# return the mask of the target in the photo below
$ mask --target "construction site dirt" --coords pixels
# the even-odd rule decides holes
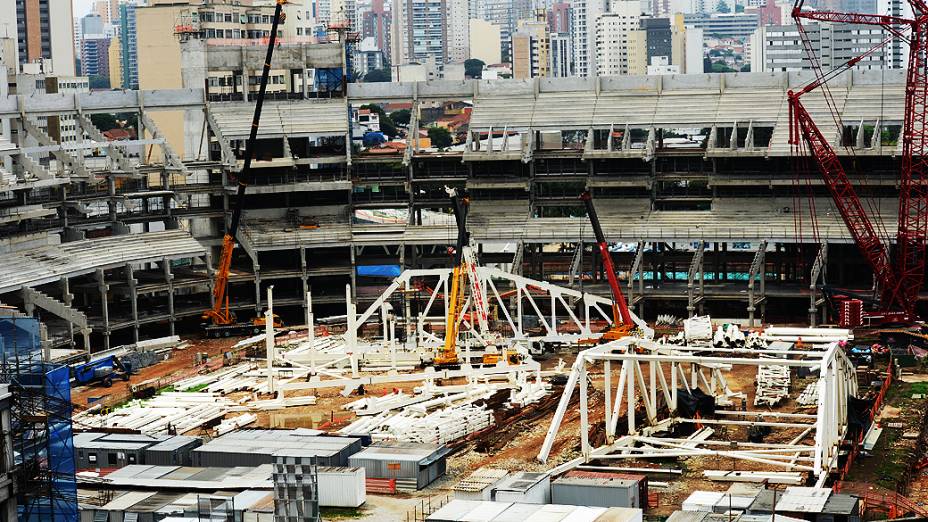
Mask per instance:
[[[547,463],[543,464],[536,459],[563,391],[563,380],[554,379],[550,393],[539,401],[524,407],[508,409],[504,406],[505,393],[499,392],[485,402],[493,410],[495,425],[452,443],[453,453],[448,459],[447,475],[425,490],[407,495],[413,498],[449,495],[457,481],[480,467],[490,467],[516,471],[540,471],[549,469],[580,456],[580,424],[579,397],[575,393],[560,427]],[[238,340],[220,339],[214,340],[188,339],[186,348],[174,351],[168,360],[142,370],[126,383],[119,381],[110,388],[92,386],[74,389],[72,400],[80,408],[103,399],[107,405],[114,406],[130,398],[140,384],[162,388],[179,379],[221,368],[223,355]],[[677,469],[682,473],[671,480],[656,479],[667,483],[653,489],[651,514],[668,516],[692,492],[698,490],[725,490],[729,484],[707,480],[702,471],[732,468],[744,471],[765,470],[763,464],[732,460],[726,463],[717,457],[691,457],[684,460],[622,460],[622,466],[643,468],[661,466]],[[303,427],[331,431],[337,430],[358,419],[354,413],[342,407],[360,398],[356,389],[346,397],[341,386],[288,392],[288,396],[314,394],[317,403],[310,406],[294,406],[276,410],[256,412],[257,420],[249,427],[275,429]],[[591,385],[588,398],[591,447],[605,444],[603,373],[594,369],[588,374]],[[724,374],[732,391],[744,393],[744,403],[753,405],[757,375],[755,366],[735,365]],[[411,394],[421,381],[367,386],[363,393],[368,396],[380,396],[399,391]],[[540,362],[543,371],[554,370],[561,362],[567,369],[575,361],[577,351],[567,349]],[[718,437],[725,440],[748,440],[748,426],[719,425],[713,427]],[[755,418],[759,411],[806,413],[813,411],[799,405],[794,398],[788,398],[775,406],[764,409],[751,408],[751,416]],[[780,429],[768,436],[766,442],[787,442],[800,434],[801,429]],[[923,495],[928,488],[928,481],[918,472],[912,484],[912,494]],[[809,377],[791,381],[791,397],[795,397],[814,378]],[[208,353],[211,363],[196,365],[197,353]],[[231,400],[241,399],[251,392],[235,392],[228,395]],[[624,434],[625,418],[619,418],[617,436]],[[463,384],[463,379],[452,379],[440,384]],[[208,433],[202,429],[189,434],[199,435]],[[741,409],[740,399],[730,409]],[[627,415],[624,406],[619,412],[620,417]],[[615,465],[614,461],[600,461],[604,465]],[[664,368],[665,376],[669,380],[669,368]],[[396,508],[402,510],[403,503],[398,501]]]

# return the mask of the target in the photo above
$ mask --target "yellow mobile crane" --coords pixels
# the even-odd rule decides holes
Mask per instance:
[[[434,360],[435,366],[450,366],[459,364],[457,349],[458,327],[459,322],[458,315],[463,302],[462,280],[467,273],[464,263],[464,248],[469,244],[469,234],[466,229],[466,219],[469,206],[469,197],[466,195],[460,196],[455,189],[448,189],[458,231],[455,247],[451,291],[446,312],[445,343],[443,347]]]
[[[470,245],[470,236],[466,226],[466,222],[470,200],[466,194],[459,194],[456,189],[447,189],[450,197],[458,232],[454,253],[454,264],[451,285],[451,294],[448,301],[444,345],[434,359],[435,367],[460,365],[460,360],[457,350],[457,344],[462,310],[464,303],[465,286],[469,283],[471,304],[471,321],[479,331],[478,337],[483,344],[484,352],[481,359],[481,364],[497,364],[502,357],[495,345],[493,333],[489,331],[489,316],[488,307],[477,270],[477,260],[473,249]],[[506,350],[504,356],[509,364],[519,364],[523,356],[514,350]]]
[[[239,172],[237,196],[233,210],[230,225],[223,238],[222,249],[215,277],[213,292],[213,307],[202,314],[205,334],[210,337],[221,337],[258,332],[265,327],[265,318],[257,317],[248,322],[238,323],[234,314],[229,308],[228,283],[233,251],[244,205],[244,198],[246,189],[251,180],[251,168],[259,124],[264,101],[279,24],[284,22],[285,15],[281,12],[286,0],[276,0],[275,11],[255,106],[252,125],[246,145],[243,169]],[[273,319],[275,327],[283,327],[276,314]]]

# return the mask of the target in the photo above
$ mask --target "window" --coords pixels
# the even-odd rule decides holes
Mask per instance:
[[[116,466],[118,462],[117,459],[117,454],[115,453],[108,453],[108,465],[112,466]]]
[[[224,16],[224,21],[227,22],[231,23],[233,21],[232,14],[230,13],[225,13]]]
[[[96,453],[88,453],[88,463],[89,461],[92,465],[93,464],[97,462],[97,457]]]
[[[37,89],[44,89],[44,80],[39,79],[41,80],[35,80],[36,88]]]

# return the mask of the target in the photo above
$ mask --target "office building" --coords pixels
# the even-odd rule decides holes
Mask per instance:
[[[887,44],[887,68],[902,69],[908,67],[909,50],[909,46],[906,40],[899,36],[894,36],[891,41]],[[907,0],[877,0],[877,12],[881,14],[886,15],[913,19],[913,12],[911,6]],[[893,26],[896,31],[905,31],[905,28],[901,26]],[[862,48],[860,52],[865,51]]]
[[[885,34],[881,28],[872,26],[821,23],[802,24],[812,47],[819,59],[821,67],[825,70],[837,67],[883,41]],[[813,68],[800,37],[798,28],[794,25],[780,25],[759,27],[752,36],[750,61],[752,72],[767,72],[809,70]],[[879,69],[890,66],[892,58],[891,51],[883,47],[862,58],[853,68],[858,69]]]
[[[448,16],[449,12],[443,0],[397,0],[392,10],[391,42],[392,46],[391,54],[394,65],[422,63],[431,59],[437,65],[443,64],[449,60],[448,36],[449,25]]]
[[[36,0],[15,0],[15,15],[16,25],[13,29],[16,33],[18,48],[18,59],[20,64],[39,61],[43,59],[50,60],[51,65],[50,69],[56,74],[71,76],[75,75],[75,56],[73,36],[73,15],[70,1]],[[10,13],[4,13],[5,17]]]
[[[82,35],[103,35],[105,34],[103,18],[98,14],[92,13],[84,16],[80,20],[81,31]]]
[[[703,30],[706,36],[744,38],[749,38],[759,24],[760,17],[758,13],[746,13],[714,13],[710,14],[702,13],[689,14],[685,15],[685,24],[687,28],[691,27]]]
[[[110,41],[108,49],[108,63],[109,83],[111,88],[119,88],[123,87],[122,61],[121,56],[122,52],[119,34],[116,34]]]

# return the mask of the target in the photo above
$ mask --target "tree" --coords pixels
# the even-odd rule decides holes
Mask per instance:
[[[428,129],[428,136],[431,142],[432,146],[442,149],[452,146],[453,141],[452,136],[449,130],[443,127],[433,126]]]
[[[372,104],[361,105],[360,109],[367,109],[378,114],[380,130],[391,139],[395,137],[398,133],[395,125],[393,121],[386,113],[380,105]]]
[[[721,61],[717,61],[712,63],[711,70],[710,72],[716,73],[735,72],[737,71],[730,67]]]
[[[741,72],[751,72],[751,65],[749,64],[744,64],[741,68]]]
[[[745,9],[745,7],[744,6],[740,4],[736,4],[735,7],[735,13],[743,13]]]
[[[90,115],[91,122],[99,129],[104,132],[118,127],[118,123],[116,118],[113,114],[105,113],[98,113]]]
[[[411,113],[409,109],[401,109],[390,113],[389,118],[397,125],[407,126],[410,123]]]
[[[133,112],[128,112],[126,113],[119,113],[115,115],[116,119],[119,121],[123,121],[125,122],[123,126],[126,128],[138,128],[138,114]]]
[[[464,63],[465,73],[465,77],[477,79],[481,78],[483,69],[486,63],[481,60],[472,58],[465,61]]]
[[[364,75],[362,82],[370,83],[377,82],[391,82],[391,72],[390,68],[384,68],[382,69],[376,69],[372,70]]]
[[[716,11],[720,13],[729,13],[732,11],[731,10],[725,0],[719,0],[716,7]]]

